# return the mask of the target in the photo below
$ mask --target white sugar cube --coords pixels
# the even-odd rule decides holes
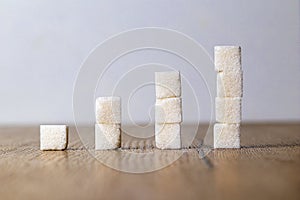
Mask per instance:
[[[240,125],[238,124],[224,124],[216,123],[214,126],[214,148],[240,148]]]
[[[176,123],[178,124],[155,124],[155,137],[156,147],[160,149],[180,149],[181,147],[180,127],[180,124]]]
[[[181,95],[181,83],[180,72],[176,71],[168,71],[166,72],[155,72],[155,80],[156,98],[161,99],[161,98],[180,97]]]
[[[216,121],[222,123],[240,123],[241,121],[241,99],[240,97],[232,98],[218,98],[218,96],[215,100],[216,110]]]
[[[243,81],[242,75],[242,71],[224,71],[217,74],[217,96],[220,97],[242,97],[243,93],[243,85],[242,81]]]
[[[214,51],[215,70],[220,72],[221,71],[230,71],[241,70],[241,48],[238,46],[215,46]]]
[[[182,115],[181,98],[167,98],[163,99],[158,99],[156,100],[155,111],[155,122],[158,123],[178,123],[182,122]]]
[[[67,148],[68,142],[68,127],[65,125],[40,125],[40,149],[43,150],[63,150]]]
[[[100,97],[96,99],[96,123],[111,124],[120,124],[121,122],[121,101],[120,97]]]
[[[121,140],[121,134],[120,125],[118,124],[95,124],[95,149],[98,150],[106,150],[119,148],[121,143],[120,138]]]

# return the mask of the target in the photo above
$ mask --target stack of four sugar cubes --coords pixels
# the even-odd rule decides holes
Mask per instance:
[[[215,100],[216,112],[216,120],[217,122],[214,127],[214,148],[240,148],[240,133],[241,111],[241,105],[243,93],[243,74],[241,66],[241,48],[238,46],[216,46],[214,50],[215,56],[215,69],[217,72],[217,96]]]

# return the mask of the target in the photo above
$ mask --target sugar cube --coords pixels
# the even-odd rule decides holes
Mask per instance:
[[[214,51],[215,70],[219,72],[222,71],[230,71],[241,70],[241,48],[238,46],[215,46]]]
[[[178,123],[174,124],[155,124],[155,137],[156,147],[160,149],[180,149],[181,147],[180,127],[180,124]]]
[[[95,149],[98,150],[106,150],[119,148],[121,143],[120,138],[121,138],[121,134],[120,125],[118,124],[95,124]]]
[[[168,71],[166,72],[155,72],[155,80],[156,98],[161,99],[161,98],[180,97],[181,95],[181,83],[180,72],[176,71]]]
[[[217,96],[220,97],[242,97],[243,93],[242,75],[242,71],[234,71],[236,72],[230,71],[222,71],[224,72],[219,72],[217,75]]]
[[[40,125],[40,149],[43,150],[63,150],[67,148],[68,142],[68,127],[65,125]]]
[[[240,125],[238,124],[226,124],[216,123],[214,126],[214,148],[240,148]]]
[[[240,123],[241,121],[241,99],[240,97],[230,98],[221,98],[217,97],[215,100],[216,110],[216,121],[222,123]]]
[[[96,123],[111,124],[120,124],[121,122],[121,101],[120,97],[100,97],[96,99]]]
[[[182,115],[181,98],[167,98],[163,99],[158,99],[156,100],[155,109],[155,122],[158,123],[178,123],[182,122]]]

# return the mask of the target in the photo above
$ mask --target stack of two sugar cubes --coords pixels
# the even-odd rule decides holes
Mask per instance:
[[[215,58],[215,69],[217,72],[217,96],[215,100],[216,112],[216,120],[217,122],[214,127],[214,148],[240,148],[240,133],[241,111],[241,104],[243,93],[243,74],[241,66],[241,48],[238,46],[216,46],[214,50]]]
[[[160,149],[181,149],[181,136],[180,134],[181,130],[182,114],[181,91],[181,77],[179,71],[170,71],[166,72],[155,72],[155,88],[156,92],[155,115],[155,137],[156,147]]]
[[[121,144],[121,97],[111,96],[113,97],[100,97],[96,99],[96,110],[95,115],[96,113],[95,136],[95,150],[107,150],[120,148]]]

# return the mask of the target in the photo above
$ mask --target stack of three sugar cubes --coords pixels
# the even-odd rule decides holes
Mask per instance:
[[[243,74],[241,66],[241,48],[238,46],[216,46],[214,50],[215,58],[215,69],[217,72],[217,96],[215,100],[216,112],[216,120],[217,122],[214,127],[214,148],[240,148],[240,133],[241,111],[241,104],[243,93]]]
[[[160,149],[181,149],[181,138],[180,134],[181,130],[182,115],[181,84],[181,77],[179,71],[171,71],[167,72],[155,72],[155,88],[156,92],[155,115],[155,137],[156,147]]]

